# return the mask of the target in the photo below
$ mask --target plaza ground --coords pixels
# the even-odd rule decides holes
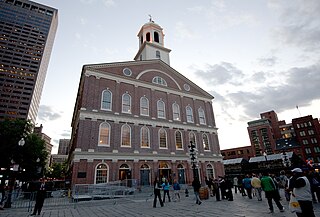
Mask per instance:
[[[216,202],[215,197],[211,197],[207,200],[203,200],[203,204],[199,205],[195,204],[194,196],[191,190],[188,198],[184,193],[181,193],[181,202],[166,202],[164,207],[160,207],[159,203],[157,204],[157,208],[153,208],[153,198],[150,191],[148,192],[136,193],[125,198],[121,198],[102,200],[73,203],[57,206],[44,205],[41,215],[45,217],[97,217],[108,216],[113,217],[118,216],[125,217],[123,216],[138,217],[138,216],[153,217],[163,216],[170,217],[180,217],[193,216],[206,217],[210,216],[225,217],[292,217],[297,216],[288,210],[288,202],[283,198],[281,202],[284,206],[286,210],[282,213],[278,210],[275,204],[274,205],[275,212],[273,214],[269,214],[267,201],[264,197],[262,201],[258,201],[257,198],[250,199],[246,197],[242,197],[239,193],[234,195],[234,201],[230,201],[224,200]],[[11,209],[0,210],[0,216],[7,217],[16,217],[29,216],[31,211],[28,212],[27,208],[9,208]],[[320,203],[314,203],[315,216],[320,217]]]

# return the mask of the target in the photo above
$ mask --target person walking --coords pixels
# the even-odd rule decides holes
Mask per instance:
[[[178,182],[178,181],[175,180],[173,185],[174,195],[174,201],[179,201],[180,203],[180,188],[181,190],[180,185]]]
[[[199,195],[199,191],[201,186],[200,182],[198,178],[194,178],[193,182],[192,183],[192,187],[193,185],[194,192],[196,199],[196,204],[200,205],[202,202]]]
[[[296,178],[293,185],[293,190],[292,195],[295,196],[300,205],[302,213],[295,212],[298,217],[315,217],[314,211],[313,208],[311,190],[311,186],[308,179],[303,173],[303,172],[300,168],[296,168],[292,170],[294,177]]]
[[[252,186],[255,190],[258,201],[262,201],[262,197],[261,194],[262,190],[261,185],[261,181],[257,176],[256,174],[253,174],[253,176],[251,180],[251,184]]]
[[[238,178],[236,175],[233,179],[233,183],[235,190],[235,194],[237,194],[238,182]]]
[[[163,202],[161,198],[161,192],[160,192],[162,188],[161,182],[160,184],[158,177],[157,179],[157,176],[154,181],[154,196],[153,207],[156,208],[157,201],[157,197],[159,201],[162,208],[164,206]]]
[[[270,213],[274,213],[273,204],[272,200],[274,200],[276,204],[280,211],[280,212],[284,212],[284,208],[280,202],[280,196],[278,191],[273,180],[268,174],[267,172],[264,172],[263,176],[261,179],[261,186],[264,192],[267,199],[270,211]]]
[[[44,202],[46,195],[46,188],[45,179],[43,178],[39,180],[41,181],[40,188],[38,188],[38,190],[36,194],[36,202],[33,213],[30,215],[36,215],[38,212],[38,215],[40,215]]]
[[[169,192],[171,186],[168,181],[167,178],[164,183],[162,185],[164,192],[163,199],[163,203],[165,203],[165,198],[167,194],[168,198],[169,202],[171,202],[171,200]]]
[[[251,199],[252,199],[252,189],[251,182],[251,178],[249,174],[247,174],[245,178],[242,180],[243,184],[244,187],[247,193],[248,198]]]
[[[220,186],[219,181],[218,179],[214,179],[213,186],[215,194],[216,200],[217,201],[221,201],[220,194]]]

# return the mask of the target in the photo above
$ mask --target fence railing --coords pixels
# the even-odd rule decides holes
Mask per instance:
[[[46,191],[46,197],[44,201],[44,206],[60,206],[73,204],[74,206],[77,202],[86,201],[108,199],[123,198],[133,194],[137,191],[138,187],[138,181],[134,179],[128,179],[130,180],[125,180],[106,183],[96,184],[78,184],[73,187],[72,192],[68,192],[68,190]],[[13,191],[12,193],[6,192],[5,197],[3,204],[9,204],[9,207],[14,208],[27,208],[29,213],[34,206],[37,192],[31,192]]]
[[[129,179],[125,180],[106,183],[94,184],[78,184],[74,186],[72,193],[72,197],[75,202],[77,202],[87,200],[91,200],[110,199],[122,197],[126,197],[128,195],[132,195],[136,191],[138,187],[138,183],[137,180],[133,179]]]

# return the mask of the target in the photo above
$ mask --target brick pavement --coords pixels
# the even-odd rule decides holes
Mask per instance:
[[[203,200],[203,204],[199,205],[195,204],[194,195],[190,191],[191,195],[187,197],[183,194],[180,202],[167,202],[164,207],[160,207],[158,203],[156,208],[152,207],[153,198],[150,195],[150,193],[138,193],[132,197],[128,198],[103,200],[98,201],[82,202],[78,203],[74,206],[73,204],[65,206],[56,206],[44,207],[41,216],[48,217],[94,217],[111,216],[109,217],[119,216],[123,217],[128,216],[132,217],[139,216],[151,217],[152,216],[159,217],[157,216],[180,217],[193,216],[206,217],[210,216],[225,217],[292,217],[296,216],[296,215],[288,211],[288,202],[284,200],[281,201],[286,209],[285,213],[280,213],[275,205],[275,214],[268,214],[268,207],[266,199],[260,202],[256,198],[250,199],[243,197],[239,194],[234,194],[234,201],[229,201],[223,200],[218,202],[213,198],[211,197],[207,200]],[[7,209],[0,212],[0,216],[7,217],[24,217],[29,215],[26,208],[22,209]],[[316,203],[314,206],[317,217],[320,217],[320,204]]]

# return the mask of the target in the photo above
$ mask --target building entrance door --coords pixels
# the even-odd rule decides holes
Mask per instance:
[[[181,164],[179,164],[178,167],[178,183],[181,184],[185,184],[185,170]]]
[[[150,169],[148,165],[146,164],[145,164],[141,166],[140,171],[140,177],[141,183],[139,184],[144,185],[150,185]]]
[[[128,165],[126,164],[122,164],[119,169],[119,180],[131,179],[132,178],[131,175],[131,171]]]

